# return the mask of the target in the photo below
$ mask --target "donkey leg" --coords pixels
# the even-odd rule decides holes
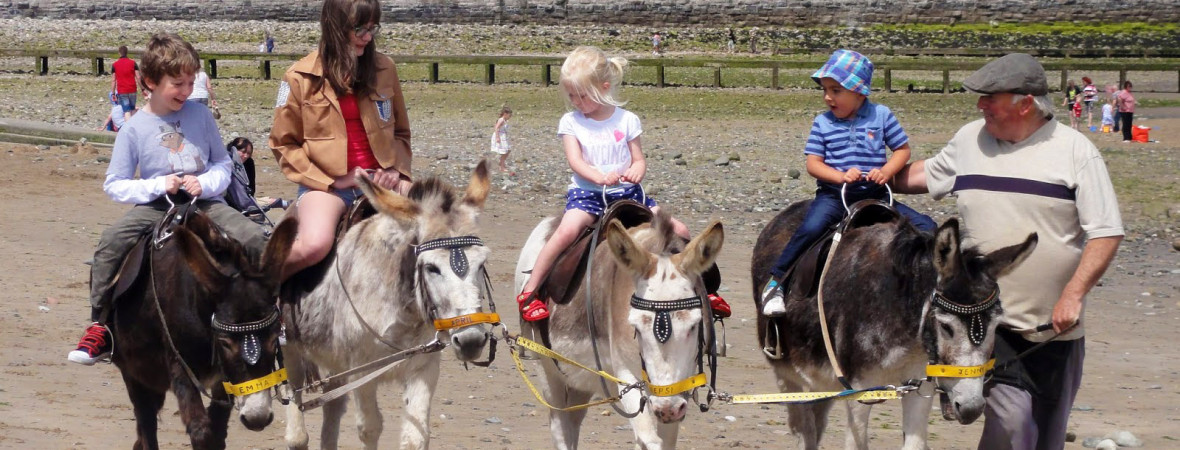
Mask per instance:
[[[335,450],[338,446],[341,420],[347,409],[348,394],[325,403],[323,406],[323,414],[320,440],[322,449],[327,450]],[[344,381],[334,381],[326,384],[324,388],[325,393],[344,385]]]
[[[645,407],[644,411],[629,420],[636,440],[636,448],[654,450],[664,448],[665,444],[658,430],[659,423],[650,407]],[[641,403],[642,395],[640,391],[634,390],[624,395],[620,402],[620,407],[625,411],[632,412],[638,410]],[[667,443],[668,448],[672,447],[675,443]]]
[[[213,399],[208,406],[206,411],[215,441],[224,443],[227,438],[228,430],[228,423],[233,407],[232,400],[224,389],[214,388],[211,394]]]
[[[848,424],[846,434],[845,449],[853,449],[865,450],[869,449],[868,432],[869,419],[872,406],[849,400],[845,401],[848,414]]]
[[[438,352],[414,358],[422,358],[417,370],[407,370],[403,399],[405,406],[401,431],[401,448],[415,448],[424,449],[429,446],[430,427],[429,418],[432,398],[436,388],[440,370],[440,358]]]
[[[378,441],[383,430],[383,418],[378,408],[377,397],[377,382],[372,382],[353,391],[352,395],[356,405],[356,415],[358,435],[366,449],[372,450],[378,448]]]
[[[140,450],[155,450],[159,448],[157,439],[158,419],[158,413],[165,402],[165,394],[153,391],[149,388],[124,374],[123,379],[130,399],[132,403],[136,420],[137,436],[133,449]]]
[[[298,391],[306,382],[305,366],[300,349],[296,346],[290,344],[284,348],[284,363],[288,373],[288,386],[292,393],[292,398],[286,409],[287,422],[284,439],[288,449],[299,450],[307,450],[309,442],[309,436],[307,432],[304,415],[299,406],[302,402],[302,392]]]
[[[192,384],[187,375],[181,368],[173,366],[171,371],[172,379],[172,389],[177,401],[182,422],[184,423],[192,445],[194,449],[202,449],[219,450],[224,449],[225,445],[224,439],[218,440],[202,402],[202,398],[198,387]]]
[[[924,397],[915,393],[902,397],[903,415],[903,450],[925,450],[927,446],[928,426],[928,421],[932,405],[933,397]]]

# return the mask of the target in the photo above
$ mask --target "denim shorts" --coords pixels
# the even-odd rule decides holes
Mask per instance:
[[[577,209],[588,213],[594,216],[601,216],[604,212],[606,205],[601,191],[593,191],[576,188],[571,188],[567,193],[567,201],[566,210]],[[635,184],[623,189],[610,190],[606,191],[606,201],[613,202],[624,199],[630,199],[645,205],[649,208],[653,208],[658,205],[652,198],[646,197],[640,185]]]
[[[129,93],[125,94],[117,94],[116,96],[118,103],[121,107],[124,113],[129,113],[135,110],[136,103],[136,93]]]
[[[331,188],[328,192],[340,198],[345,203],[345,210],[350,209],[357,199],[363,196],[363,192],[358,188],[353,188],[339,189]],[[305,193],[312,191],[313,190],[303,185],[299,185],[297,195],[296,206],[298,202]]]

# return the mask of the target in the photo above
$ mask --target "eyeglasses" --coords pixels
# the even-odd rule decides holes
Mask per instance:
[[[353,29],[353,32],[356,37],[361,38],[365,37],[366,35],[373,36],[377,35],[380,32],[381,26],[380,24],[375,24],[368,27],[362,26],[358,26]]]

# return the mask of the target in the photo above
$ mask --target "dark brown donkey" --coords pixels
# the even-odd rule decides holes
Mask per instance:
[[[175,394],[183,422],[195,449],[224,449],[232,403],[223,382],[234,385],[242,423],[251,430],[261,430],[272,421],[270,390],[261,387],[275,382],[275,370],[279,328],[275,304],[279,270],[298,228],[295,220],[286,220],[276,229],[260,261],[250,261],[240,244],[224,236],[204,215],[192,213],[184,224],[148,236],[141,266],[120,278],[134,277],[135,281],[115,298],[111,330],[114,340],[113,361],[120,370],[133,406],[137,424],[136,449],[157,449],[157,416],[170,389]],[[207,411],[203,405],[202,395],[212,395]]]

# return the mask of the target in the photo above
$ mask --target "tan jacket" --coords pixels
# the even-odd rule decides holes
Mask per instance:
[[[277,98],[269,145],[279,163],[284,174],[290,180],[316,190],[327,190],[337,177],[347,174],[347,135],[345,123],[335,91],[325,80],[322,90],[311,92],[312,81],[324,75],[317,50],[298,61],[285,72]],[[369,101],[358,98],[357,103],[372,151],[382,168],[393,168],[409,179],[411,175],[411,133],[403,95],[394,62],[387,55],[376,54],[376,91],[369,95]]]

